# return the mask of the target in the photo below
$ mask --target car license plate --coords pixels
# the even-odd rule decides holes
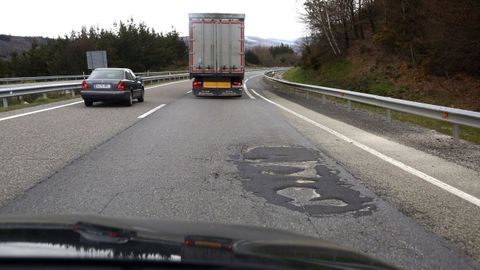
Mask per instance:
[[[111,85],[109,84],[96,84],[95,83],[94,88],[99,89],[107,89],[111,88]]]

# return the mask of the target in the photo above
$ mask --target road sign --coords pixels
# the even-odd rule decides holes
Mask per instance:
[[[96,68],[104,68],[108,67],[107,60],[107,55],[106,51],[86,51],[88,69],[92,70]]]

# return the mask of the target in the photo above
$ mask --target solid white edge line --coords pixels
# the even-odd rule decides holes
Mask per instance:
[[[190,90],[185,93],[188,94],[192,92],[192,90]]]
[[[139,116],[137,117],[140,119],[142,119],[153,113],[158,110],[165,106],[167,104],[162,104],[154,108]]]
[[[65,107],[70,106],[81,103],[85,102],[82,100],[83,101],[78,101],[66,104],[48,108],[43,109],[29,112],[19,114],[6,117],[2,118],[0,118],[0,122],[3,121],[11,119],[29,115],[38,113],[48,111]]]
[[[249,89],[245,86],[244,88],[245,92],[249,97],[249,98],[253,100],[256,99],[248,90]],[[252,90],[253,92],[253,89]]]
[[[403,163],[377,151],[340,133],[325,126],[309,118],[283,106],[258,94],[255,90],[251,89],[251,91],[261,98],[270,103],[317,127],[347,142],[352,144],[373,155],[389,163],[438,187],[446,191],[479,207],[480,207],[480,199],[469,194],[454,187],[439,180]]]
[[[248,90],[247,86],[246,85],[249,79],[249,78],[245,80],[244,83],[243,87],[245,92],[249,97],[249,98],[253,100],[256,99]]]

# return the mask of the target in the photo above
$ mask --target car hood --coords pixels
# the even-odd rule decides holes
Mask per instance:
[[[315,266],[341,267],[336,269],[342,269],[346,265],[353,269],[394,269],[394,268],[366,256],[320,240],[284,231],[257,227],[194,222],[162,221],[156,220],[91,216],[74,216],[36,217],[2,217],[0,224],[0,257],[57,258],[71,258],[147,260],[225,264],[251,264],[280,265],[285,267],[308,268]]]

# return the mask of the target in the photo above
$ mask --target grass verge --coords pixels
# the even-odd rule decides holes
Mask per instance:
[[[8,108],[0,107],[0,112],[4,112],[31,107],[42,105],[50,103],[79,98],[80,96],[78,92],[74,97],[70,94],[59,94],[57,93],[53,94],[49,93],[46,98],[41,95],[39,97],[38,95],[32,96],[25,100],[22,100],[17,97],[8,98]]]

